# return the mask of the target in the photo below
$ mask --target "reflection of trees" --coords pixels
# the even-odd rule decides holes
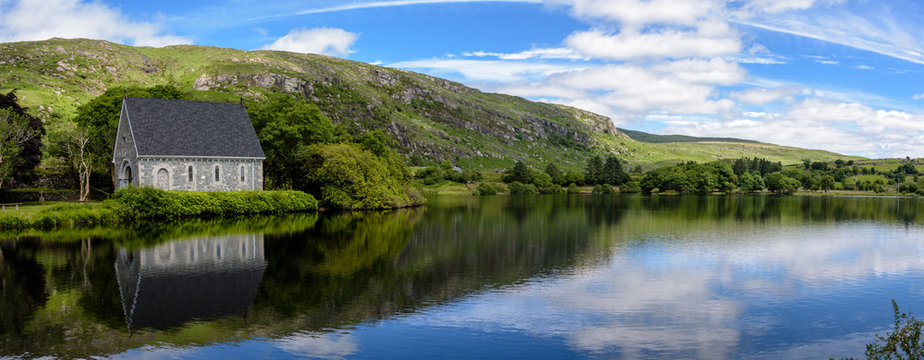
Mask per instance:
[[[23,242],[19,243],[7,242],[0,242],[0,349],[11,349],[22,348],[17,343],[23,336],[23,325],[30,319],[33,312],[45,303],[45,287],[43,276],[44,270],[35,259],[35,254],[38,249],[37,242]]]

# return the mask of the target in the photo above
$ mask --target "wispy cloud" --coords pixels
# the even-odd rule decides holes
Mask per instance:
[[[393,0],[391,1],[383,1],[361,2],[344,5],[314,8],[301,10],[288,13],[259,17],[251,20],[264,19],[278,17],[318,14],[365,9],[418,5],[437,4],[466,3],[524,3],[541,4],[544,0]]]

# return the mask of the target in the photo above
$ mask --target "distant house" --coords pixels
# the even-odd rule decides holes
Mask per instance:
[[[212,191],[263,190],[263,166],[264,154],[246,110],[242,104],[214,103],[208,102],[126,97],[123,101],[113,155],[114,179],[116,189],[130,186],[146,186],[169,190]]]

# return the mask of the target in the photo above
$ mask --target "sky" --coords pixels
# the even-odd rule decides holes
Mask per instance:
[[[191,44],[251,50],[267,49],[322,54],[448,78],[485,91],[521,96],[533,100],[565,104],[609,116],[617,126],[654,133],[731,137],[871,157],[924,157],[924,3],[914,0],[385,0],[220,1],[0,0],[0,42],[43,40],[53,37],[102,39],[130,45],[159,47],[174,44]]]

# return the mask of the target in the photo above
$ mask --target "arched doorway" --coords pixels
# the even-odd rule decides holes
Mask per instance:
[[[118,179],[117,188],[122,188],[127,187],[133,183],[133,173],[130,165],[126,160],[122,166],[122,170]]]
[[[162,168],[157,171],[155,178],[155,187],[161,189],[165,190],[169,190],[169,173],[167,169]]]

